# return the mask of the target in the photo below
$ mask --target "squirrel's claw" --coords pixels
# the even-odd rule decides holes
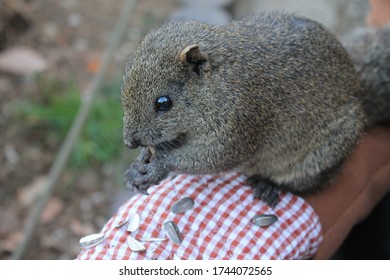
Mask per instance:
[[[152,158],[153,152],[148,148],[144,148],[141,153],[139,157],[129,166],[125,173],[125,184],[127,188],[131,191],[136,191],[148,195],[147,189],[151,186],[159,183],[169,172],[163,168],[157,158]]]
[[[153,178],[148,171],[148,167],[138,161],[135,161],[134,163],[129,166],[125,173],[125,184],[127,188],[131,191],[136,191],[144,194],[148,194],[147,190],[154,182]]]

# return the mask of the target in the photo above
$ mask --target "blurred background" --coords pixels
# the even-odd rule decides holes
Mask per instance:
[[[47,174],[81,104],[83,93],[91,79],[101,67],[103,53],[123,5],[123,0],[104,1],[100,0],[0,0],[0,259],[8,259],[22,238],[26,220],[47,181]],[[297,1],[279,0],[140,0],[135,2],[125,34],[114,54],[103,83],[95,97],[87,122],[78,140],[65,170],[62,174],[40,217],[39,223],[23,259],[74,259],[80,251],[79,242],[80,237],[100,231],[103,225],[129,195],[123,187],[123,173],[138,152],[126,150],[122,140],[122,112],[119,95],[122,74],[127,58],[147,32],[164,21],[182,18],[193,18],[216,24],[223,24],[230,20],[263,10],[281,9],[294,12],[318,20],[339,36],[343,36],[359,26],[363,26],[370,11],[368,0],[301,0]],[[335,259],[370,259],[390,258],[389,199],[376,208],[374,215],[358,227],[336,255]]]

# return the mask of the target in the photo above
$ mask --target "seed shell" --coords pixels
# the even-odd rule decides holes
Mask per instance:
[[[133,232],[139,229],[140,225],[140,217],[138,213],[136,213],[130,217],[129,218],[127,229],[127,231],[132,232]]]
[[[252,219],[253,224],[254,224],[261,227],[266,227],[271,225],[277,221],[278,219],[276,215],[270,214],[257,214],[259,215],[255,215]]]
[[[194,201],[189,197],[185,197],[175,202],[172,206],[170,210],[175,214],[183,213],[184,212],[191,209],[194,205]]]
[[[88,235],[86,236],[81,238],[79,242],[81,247],[87,249],[85,248],[90,248],[95,246],[101,243],[104,239],[104,235],[99,233],[94,234]]]
[[[127,242],[131,250],[135,252],[145,251],[146,250],[145,246],[144,246],[137,240],[131,236],[129,236]]]
[[[149,149],[152,155],[156,154],[156,148],[154,147],[149,147]]]
[[[169,221],[164,223],[163,227],[169,239],[176,244],[181,244],[182,240],[182,237],[180,232],[176,224],[172,221]]]
[[[160,238],[148,237],[144,237],[140,239],[140,241],[147,242],[161,242],[166,240],[166,238]]]
[[[117,224],[115,226],[116,228],[120,228],[127,224],[129,221],[129,219],[124,219],[126,220],[121,221]]]

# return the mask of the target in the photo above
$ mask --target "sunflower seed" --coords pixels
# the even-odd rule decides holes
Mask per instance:
[[[259,215],[255,215],[252,219],[252,222],[256,225],[262,227],[266,227],[271,225],[278,220],[277,216],[270,214],[257,214]]]
[[[128,226],[126,231],[133,232],[139,229],[140,225],[140,217],[138,213],[133,214],[135,215],[129,217]]]
[[[172,206],[170,210],[175,214],[183,213],[184,212],[190,209],[194,206],[194,201],[189,197],[185,197],[175,202]]]
[[[180,244],[182,241],[182,237],[180,232],[176,224],[173,221],[169,221],[164,223],[163,227],[169,239],[176,244]]]
[[[104,235],[99,233],[95,234],[92,234],[81,238],[79,242],[81,247],[84,248],[90,248],[95,246],[101,243],[104,239]]]
[[[156,151],[155,147],[149,147],[149,149],[152,155],[153,155],[157,152]]]
[[[135,252],[144,251],[147,249],[137,240],[131,236],[129,236],[127,242],[131,250]]]

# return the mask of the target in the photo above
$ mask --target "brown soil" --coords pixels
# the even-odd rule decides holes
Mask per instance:
[[[41,0],[5,0],[0,2],[0,52],[19,46],[24,46],[37,52],[44,58],[47,66],[46,70],[38,75],[42,81],[52,79],[67,84],[70,80],[82,91],[95,72],[123,3],[122,1],[84,0],[49,1]],[[54,143],[45,138],[46,131],[38,129],[31,129],[30,124],[21,122],[15,116],[13,107],[21,103],[44,102],[36,77],[23,75],[11,74],[0,70],[0,245],[0,259],[8,259],[22,237],[26,219],[34,204],[34,198],[39,192],[61,143]],[[116,194],[123,189],[120,176],[128,163],[119,159],[115,164],[93,164],[84,170],[66,170],[47,204],[40,223],[23,259],[74,259],[80,251],[79,240],[82,236],[99,231],[114,210]],[[176,8],[177,3],[173,0],[143,0],[137,2],[130,20],[128,31],[115,56],[115,60],[110,67],[107,79],[119,79],[123,69],[127,56],[139,42],[147,31],[159,24]]]

